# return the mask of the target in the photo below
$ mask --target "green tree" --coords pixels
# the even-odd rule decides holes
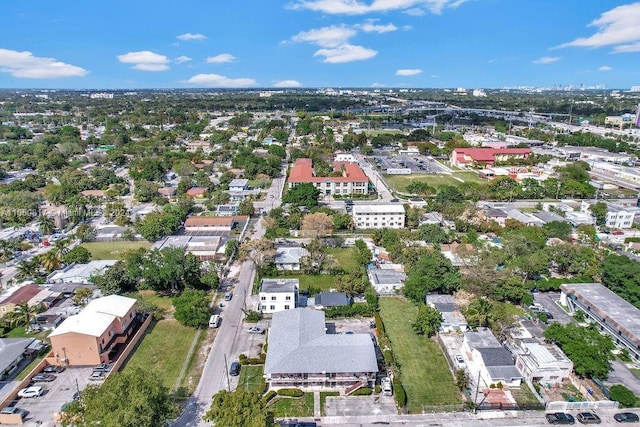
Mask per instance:
[[[53,220],[49,217],[45,215],[40,215],[38,218],[38,227],[41,232],[46,235],[49,235],[53,233],[55,229],[55,226]]]
[[[547,223],[542,226],[549,238],[558,238],[567,241],[571,238],[572,226],[568,222],[558,221],[553,221]]]
[[[134,197],[136,201],[143,202],[149,202],[155,198],[158,194],[159,185],[154,182],[141,180],[135,181],[134,188]]]
[[[433,336],[437,332],[441,325],[443,320],[442,315],[437,309],[430,306],[421,305],[417,315],[412,325],[412,327],[417,334],[429,337]]]
[[[186,326],[197,328],[206,326],[211,313],[210,306],[210,300],[206,292],[198,290],[185,290],[180,296],[173,298],[173,305],[175,309],[174,316],[177,321]]]
[[[250,198],[247,198],[240,202],[238,208],[238,213],[241,215],[245,215],[250,216],[254,215],[255,211],[255,208],[253,202]]]
[[[127,270],[125,261],[120,260],[101,275],[97,275],[91,278],[91,282],[97,286],[104,295],[121,294],[131,292],[137,290],[138,281],[136,277],[132,277]]]
[[[636,307],[640,308],[640,263],[625,256],[612,254],[604,258],[601,265],[601,276],[602,284]]]
[[[607,379],[610,367],[610,360],[615,346],[609,336],[602,335],[593,324],[588,327],[584,327],[572,324],[562,325],[558,323],[553,323],[545,330],[544,335],[546,339],[558,345],[563,351],[574,363],[574,371],[579,375],[589,378]]]
[[[611,400],[619,402],[623,407],[635,407],[638,401],[638,399],[632,391],[623,385],[617,385],[610,386]]]
[[[81,287],[77,288],[72,299],[74,303],[81,306],[85,306],[90,300],[93,295],[93,289],[89,287]]]
[[[41,255],[40,260],[41,265],[47,272],[51,272],[60,268],[62,262],[60,254],[56,251],[52,249]]]
[[[463,369],[457,369],[455,375],[455,384],[459,391],[463,392],[467,389],[469,381],[469,377],[465,370]]]
[[[211,407],[203,417],[204,421],[211,421],[215,423],[216,427],[270,427],[274,424],[274,419],[273,415],[266,406],[265,402],[257,392],[248,391],[241,386],[234,391],[230,392],[223,390],[214,395]]]
[[[88,224],[83,223],[78,226],[76,230],[75,237],[82,242],[91,242],[95,239],[96,235],[96,229]]]
[[[596,218],[596,225],[604,225],[606,221],[606,217],[608,212],[608,208],[606,203],[600,201],[590,206],[589,209]]]
[[[233,239],[226,241],[225,248],[225,256],[229,257],[236,251],[239,246],[239,244],[238,240]]]
[[[80,264],[89,262],[91,258],[91,254],[85,247],[81,246],[76,246],[68,252],[64,254],[62,258],[63,262],[67,264],[76,263],[80,263]]]
[[[362,294],[365,290],[365,284],[361,275],[356,272],[352,272],[348,274],[341,275],[336,278],[336,289],[341,292],[343,292],[352,297],[356,295]]]
[[[308,210],[318,206],[318,198],[320,197],[321,193],[320,189],[316,188],[312,183],[301,183],[290,189],[288,191],[283,198],[283,202],[306,207]]]
[[[188,253],[182,248],[174,247],[170,247],[159,250],[151,250],[142,257],[142,277],[145,287],[149,288],[161,293],[179,294],[186,289],[199,289],[203,287],[201,280],[202,271],[201,268],[201,262],[192,254]]]
[[[452,293],[460,288],[460,276],[459,272],[441,252],[433,250],[429,254],[421,256],[414,265],[410,266],[403,290],[404,295],[414,302],[424,303],[425,298],[428,293]]]
[[[86,427],[98,425],[105,427],[155,427],[164,425],[178,414],[178,407],[173,401],[168,388],[163,385],[162,375],[138,368],[135,368],[112,374],[101,386],[90,385],[81,392],[81,399],[69,405],[63,414],[62,426],[71,426]]]
[[[471,301],[465,310],[465,316],[471,326],[478,327],[488,327],[493,308],[493,303],[487,297],[479,297]]]

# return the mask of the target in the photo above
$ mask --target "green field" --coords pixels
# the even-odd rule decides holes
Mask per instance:
[[[347,272],[357,270],[360,266],[357,259],[358,250],[355,248],[327,248],[327,253],[334,256],[338,262],[338,266],[343,270]]]
[[[249,391],[253,391],[262,394],[265,388],[265,382],[263,377],[264,369],[262,365],[244,365],[241,369],[238,383],[238,387],[242,387]]]
[[[197,330],[180,324],[172,319],[166,319],[156,322],[152,322],[142,338],[138,346],[126,362],[124,370],[131,369],[137,367],[143,369],[151,375],[156,375],[161,378],[166,386],[173,389],[184,363],[188,356],[189,351]],[[197,354],[198,347],[195,350]]]
[[[314,408],[314,393],[305,393],[303,397],[297,398],[277,397],[269,407],[274,412],[275,418],[304,417],[309,417],[313,416]]]
[[[99,242],[83,243],[81,246],[86,248],[91,254],[91,260],[103,260],[120,259],[125,252],[141,248],[149,249],[151,247],[151,243],[144,241],[124,241],[120,242]]]
[[[457,404],[461,402],[459,394],[453,383],[453,378],[441,349],[434,340],[417,335],[412,329],[411,324],[417,312],[417,307],[400,298],[380,298],[380,314],[383,320],[386,332],[390,340],[395,359],[400,367],[401,381],[406,391],[407,397],[407,409],[412,413],[421,413],[423,405],[444,405]]]
[[[447,185],[454,186],[458,186],[467,181],[482,183],[483,182],[487,182],[480,179],[476,171],[466,171],[462,172],[455,172],[451,175],[427,175],[423,174],[409,175],[384,175],[387,182],[395,191],[406,192],[406,188],[411,182],[418,181],[422,181],[435,188]]]

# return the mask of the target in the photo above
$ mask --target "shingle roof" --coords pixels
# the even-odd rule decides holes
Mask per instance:
[[[368,182],[367,176],[357,164],[348,162],[334,162],[333,165],[335,171],[340,171],[344,168],[344,176],[332,177],[327,177],[315,176],[312,164],[312,160],[308,158],[298,158],[295,162],[290,171],[288,182],[321,182],[325,181],[342,182]]]
[[[0,372],[4,372],[8,368],[21,356],[29,345],[35,341],[33,338],[0,338]]]
[[[315,304],[319,306],[328,307],[349,305],[350,301],[346,293],[342,292],[323,292],[315,295]]]
[[[482,356],[485,366],[510,366],[515,364],[512,354],[506,349],[502,347],[492,347],[488,348],[477,348],[477,350]]]
[[[273,293],[278,293],[282,292],[287,293],[293,293],[299,286],[299,279],[272,279],[264,278],[261,283],[260,292]]]
[[[40,292],[41,288],[37,285],[24,285],[11,295],[2,301],[0,303],[1,305],[8,304],[19,304],[28,301]]]
[[[309,254],[308,250],[304,248],[300,247],[277,247],[276,250],[275,260],[275,264],[299,264],[302,257],[308,256]]]
[[[326,334],[324,312],[310,309],[297,308],[274,313],[269,334],[267,357],[265,363],[265,371],[266,375],[275,374],[364,372],[377,372],[378,368],[373,344],[369,334]]]

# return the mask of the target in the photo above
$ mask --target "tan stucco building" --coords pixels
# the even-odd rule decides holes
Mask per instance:
[[[49,336],[53,353],[60,363],[72,366],[92,365],[110,362],[110,354],[116,345],[126,343],[135,333],[141,323],[135,311],[136,299],[115,295],[106,296],[92,301],[78,314],[69,317],[58,326]]]

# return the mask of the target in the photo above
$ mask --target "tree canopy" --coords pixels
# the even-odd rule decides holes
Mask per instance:
[[[452,293],[460,288],[460,275],[458,271],[442,253],[434,250],[428,254],[420,257],[415,264],[410,267],[403,291],[404,295],[415,302],[424,303],[427,293]]]
[[[203,417],[205,421],[213,421],[217,427],[235,427],[239,426],[250,427],[271,427],[274,421],[273,414],[269,411],[259,393],[248,391],[240,387],[231,393],[225,390],[220,391],[213,397],[213,401],[209,410]]]

